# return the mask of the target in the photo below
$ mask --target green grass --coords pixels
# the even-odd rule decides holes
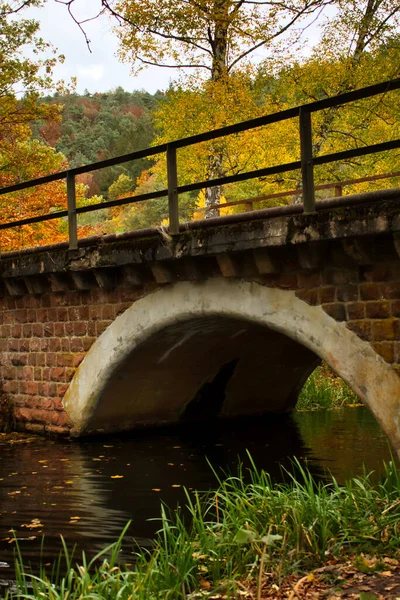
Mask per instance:
[[[296,410],[313,410],[338,408],[359,403],[360,401],[354,393],[341,378],[335,375],[327,365],[323,364],[315,369],[306,382],[299,396],[296,406]]]
[[[239,598],[243,589],[250,585],[261,586],[264,572],[275,573],[277,583],[286,573],[317,567],[333,555],[339,557],[371,551],[376,555],[393,555],[398,550],[400,541],[400,473],[392,462],[386,466],[386,472],[380,483],[373,483],[369,475],[350,480],[345,486],[339,486],[333,477],[329,483],[315,481],[309,473],[297,464],[296,478],[287,473],[288,483],[274,484],[268,474],[253,467],[246,475],[247,483],[241,475],[218,480],[218,490],[210,494],[186,494],[191,521],[185,525],[182,515],[170,513],[162,507],[159,533],[152,551],[137,550],[132,559],[133,567],[127,568],[118,563],[125,530],[118,541],[88,562],[84,554],[78,560],[72,557],[64,543],[64,554],[49,571],[42,567],[38,576],[31,575],[19,555],[16,567],[16,591],[8,591],[8,598],[63,600],[93,600],[104,598],[111,600],[190,600],[224,593],[227,598]]]

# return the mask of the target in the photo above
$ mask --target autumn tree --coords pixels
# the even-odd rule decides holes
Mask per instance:
[[[232,73],[241,65],[247,62],[256,52],[269,53],[275,41],[282,39],[298,25],[307,21],[328,0],[150,0],[146,2],[139,0],[101,0],[102,11],[114,17],[118,23],[116,30],[120,39],[120,56],[122,60],[131,63],[133,73],[148,65],[194,71],[199,74],[200,79],[207,79],[218,85],[227,84]],[[212,180],[222,174],[222,157],[218,142],[209,146],[207,178]],[[219,204],[220,188],[214,187],[206,190],[206,206],[213,206]],[[66,5],[73,16],[74,0],[56,0]],[[218,214],[216,210],[209,211],[208,215]]]
[[[400,5],[397,0],[348,0],[337,3],[335,14],[323,25],[321,39],[307,59],[293,59],[282,66],[271,100],[276,106],[280,106],[283,97],[288,106],[309,102],[345,92],[400,76]],[[313,152],[315,156],[323,152],[330,152],[356,146],[376,143],[390,139],[398,134],[400,109],[398,92],[340,107],[334,107],[313,116]],[[343,169],[343,165],[329,165],[319,171],[332,178],[353,178],[356,172],[363,176],[360,159],[351,163],[356,169]],[[392,152],[383,157],[364,159],[365,163],[377,168],[379,163],[396,168],[398,152]]]
[[[7,2],[0,0],[0,143],[6,142],[9,137],[14,138],[17,132],[21,127],[26,126],[35,118],[53,119],[59,112],[58,105],[48,106],[39,103],[41,93],[46,90],[55,86],[51,77],[52,70],[58,60],[63,60],[62,56],[57,57],[52,49],[39,35],[39,23],[31,19],[26,19],[22,17],[17,9]],[[35,57],[30,59],[23,51],[29,47],[35,47]],[[40,59],[36,55],[43,52],[53,52],[53,57]],[[40,0],[30,0],[29,5],[39,6],[44,3]]]
[[[165,99],[155,111],[155,124],[159,134],[155,143],[164,143],[171,139],[178,139],[237,122],[257,117],[275,110],[270,104],[265,82],[260,78],[254,80],[252,73],[243,70],[232,73],[228,82],[219,83],[207,81],[201,86],[187,86],[172,85],[168,91]],[[227,176],[293,160],[292,155],[298,148],[298,135],[295,122],[284,124],[285,131],[280,124],[227,136],[218,140],[218,146],[221,163],[221,174]],[[210,144],[206,142],[178,150],[178,162],[179,180],[182,185],[205,180],[207,173]],[[221,198],[231,201],[262,194],[265,190],[264,182],[255,179],[240,184],[224,185]],[[153,173],[157,173],[166,182],[166,167],[164,159],[160,159],[151,169]],[[209,216],[206,194],[201,194],[198,199],[204,209],[203,216]]]
[[[400,7],[396,1],[370,2],[366,1],[339,4],[335,16],[321,25],[321,39],[308,59],[299,52],[288,53],[272,64],[270,59],[261,64],[257,76],[237,72],[230,76],[230,85],[219,89],[206,83],[193,90],[174,84],[167,94],[167,99],[156,112],[157,124],[160,133],[159,142],[194,134],[218,126],[274,112],[362,87],[398,76],[400,71],[399,19]],[[314,156],[324,152],[332,152],[391,139],[398,134],[400,108],[398,93],[327,110],[313,115]],[[298,160],[300,151],[299,143],[298,120],[292,120],[236,136],[230,136],[219,141],[224,175]],[[325,165],[316,169],[316,179],[318,183],[359,177],[398,169],[398,152],[394,151],[381,156]],[[279,177],[271,177],[238,184],[226,190],[232,200],[265,194],[280,191],[301,187],[300,172],[292,172]],[[179,156],[179,172],[187,183],[204,178],[200,170],[205,166],[204,146],[197,146],[181,152]],[[165,166],[160,162],[155,168],[165,172]]]
[[[34,58],[28,58],[25,52],[26,47],[34,46],[36,52],[51,51],[51,47],[38,36],[39,24],[35,21],[24,18],[22,10],[27,3],[10,3],[0,0],[0,188],[65,168],[65,161],[64,157],[45,145],[31,139],[30,122],[37,117],[49,122],[58,117],[60,110],[58,105],[48,106],[41,103],[40,98],[43,91],[54,85],[51,78],[52,69],[58,59],[55,54],[50,58],[41,59],[34,54]],[[33,188],[17,194],[0,196],[0,209],[2,221],[11,221],[54,209],[60,204],[64,186],[56,182],[41,190]],[[44,226],[33,225],[19,230],[6,230],[1,233],[1,250],[8,250],[20,246],[31,246],[46,240],[56,241],[57,237],[54,225]],[[39,6],[42,2],[35,0],[29,4]]]

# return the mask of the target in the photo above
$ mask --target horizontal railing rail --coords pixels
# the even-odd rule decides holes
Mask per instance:
[[[77,215],[95,211],[168,196],[169,230],[172,235],[179,233],[179,209],[178,196],[183,193],[297,170],[301,170],[303,209],[306,214],[315,212],[315,191],[319,186],[314,186],[314,166],[400,148],[400,139],[355,148],[325,155],[313,156],[311,113],[335,107],[400,89],[400,78],[395,79],[331,97],[231,125],[124,155],[73,168],[31,180],[19,183],[0,189],[0,196],[65,179],[67,183],[67,209],[0,224],[0,230],[3,230],[60,218],[68,218],[69,249],[76,249],[78,245],[78,236]],[[287,120],[299,118],[300,144],[300,160],[213,179],[182,185],[178,185],[177,150],[183,148]],[[152,157],[166,153],[167,167],[167,188],[154,192],[117,199],[80,207],[76,205],[76,179],[78,175],[140,159]],[[228,204],[209,207],[210,210],[222,208]],[[274,196],[290,195],[288,192]]]
[[[315,191],[321,191],[333,189],[335,197],[341,197],[344,189],[342,188],[367,182],[373,182],[388,179],[400,178],[400,171],[390,173],[363,177],[350,180],[338,180],[334,182],[315,185]],[[250,211],[254,210],[253,205],[260,202],[292,196],[302,196],[303,190],[300,188],[248,198],[241,200],[226,202],[220,205],[220,209],[223,209],[242,205],[246,205],[247,209]],[[205,212],[205,213],[214,209],[211,205],[210,207],[202,207],[196,208],[196,212]]]

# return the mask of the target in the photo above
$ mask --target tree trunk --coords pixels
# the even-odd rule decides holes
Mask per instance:
[[[213,32],[208,31],[213,53],[211,80],[217,82],[221,82],[228,76],[227,69],[227,31],[229,20],[229,6],[228,2],[222,2],[219,8]],[[219,217],[220,213],[219,209],[222,189],[221,185],[205,189],[205,218]],[[210,153],[208,159],[208,171],[207,176],[208,180],[223,177],[223,157],[222,152],[211,145]]]
[[[205,199],[205,219],[209,218],[218,217],[220,214],[219,209],[221,194],[221,186],[214,186],[216,187],[206,188]],[[211,180],[222,176],[222,154],[217,151],[210,154],[209,158],[208,179]]]

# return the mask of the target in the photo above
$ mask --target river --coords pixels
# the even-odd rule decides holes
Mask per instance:
[[[249,465],[248,450],[257,465],[268,471],[275,480],[282,480],[281,465],[289,470],[294,456],[307,465],[316,476],[323,477],[328,469],[341,482],[350,477],[362,473],[364,468],[380,476],[383,460],[390,461],[390,451],[387,440],[368,411],[361,407],[331,411],[301,412],[278,418],[252,419],[210,426],[203,424],[195,428],[187,426],[177,431],[170,430],[93,439],[76,442],[49,440],[33,436],[1,436],[0,509],[0,578],[7,578],[11,572],[3,563],[12,564],[16,536],[25,562],[39,563],[41,537],[45,535],[43,561],[49,563],[60,550],[60,534],[64,537],[69,547],[75,545],[91,554],[114,541],[128,520],[132,521],[129,534],[146,547],[158,528],[161,500],[173,509],[184,503],[184,489],[208,490],[215,487],[215,477],[209,463],[218,471],[236,473],[238,461],[242,461],[245,468]]]

